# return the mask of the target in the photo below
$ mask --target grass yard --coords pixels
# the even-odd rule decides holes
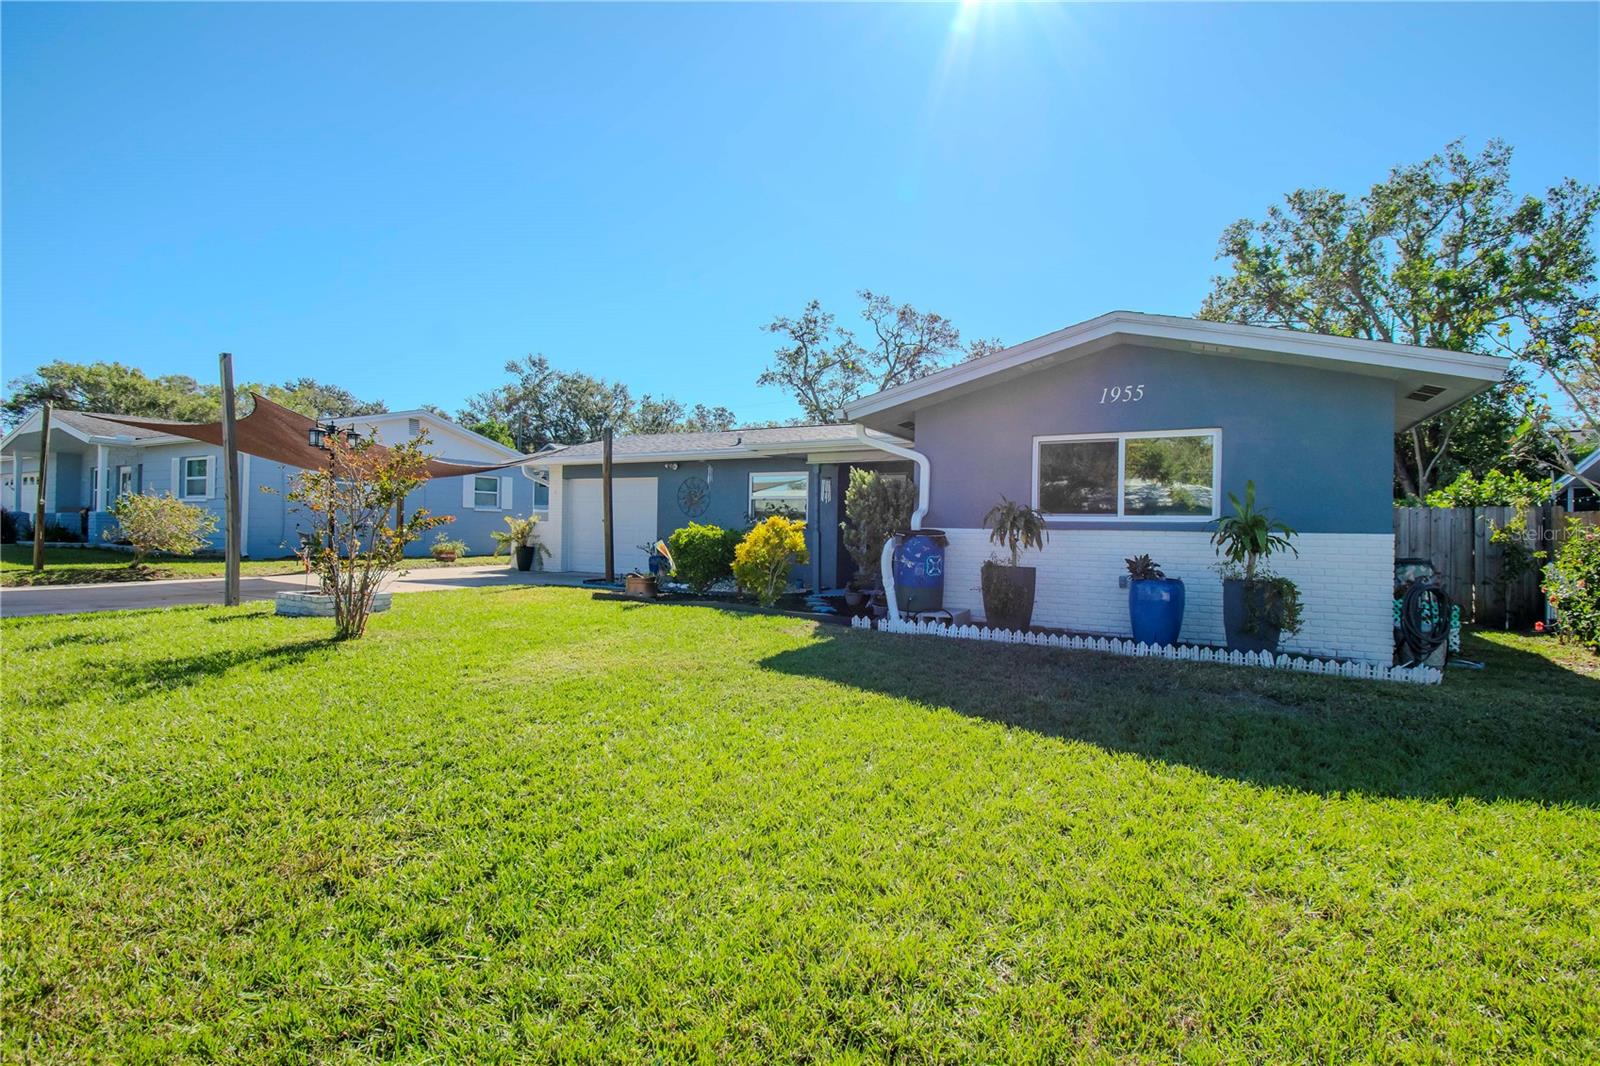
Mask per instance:
[[[46,549],[45,571],[38,575],[32,573],[32,544],[0,545],[0,587],[128,582],[223,576],[225,563],[220,556],[201,558],[153,556],[144,567],[134,568],[130,553],[95,547]],[[273,560],[245,560],[241,562],[241,573],[246,576],[265,576],[302,573],[302,566],[297,558]],[[464,556],[451,563],[442,563],[430,558],[407,560],[407,569],[467,565],[483,565],[496,562],[507,563],[506,557]]]
[[[1544,640],[1484,633],[1466,649],[1489,667],[1428,688],[864,633],[714,608],[625,604],[571,589],[516,588],[399,597],[358,644],[328,643],[329,622],[272,618],[266,605],[5,620],[3,633],[3,1057],[38,1061],[720,1060],[1448,1062],[1600,1060],[1600,663]]]

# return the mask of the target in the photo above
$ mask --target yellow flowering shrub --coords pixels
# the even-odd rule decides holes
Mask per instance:
[[[740,588],[755,596],[763,606],[774,604],[787,585],[790,566],[809,562],[809,557],[804,537],[805,522],[775,515],[755,525],[737,546],[734,553],[733,574]]]

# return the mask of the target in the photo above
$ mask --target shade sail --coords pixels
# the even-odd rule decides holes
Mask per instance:
[[[250,393],[254,403],[252,412],[235,420],[236,446],[240,452],[304,469],[327,469],[332,458],[329,452],[309,442],[309,432],[319,425],[312,419],[275,403],[257,393]],[[155,421],[122,416],[100,415],[106,420],[129,426],[183,437],[220,447],[222,443],[222,424]],[[425,467],[430,477],[454,477],[505,469],[525,461],[520,458],[496,464],[468,465],[429,459]]]

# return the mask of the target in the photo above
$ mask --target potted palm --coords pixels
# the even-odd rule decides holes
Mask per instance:
[[[1173,645],[1177,642],[1181,628],[1185,602],[1185,587],[1182,579],[1168,578],[1148,553],[1124,560],[1129,573],[1129,608],[1131,629],[1135,640],[1151,646]]]
[[[517,570],[527,572],[549,555],[549,549],[536,539],[538,517],[506,516],[504,520],[508,528],[506,531],[495,531],[491,534],[497,544],[492,555],[498,556],[502,550],[513,551]]]
[[[466,553],[468,549],[467,545],[460,539],[446,538],[442,532],[436,536],[431,548],[431,553],[436,561],[447,563],[455,562],[459,556]]]
[[[1212,541],[1225,560],[1218,568],[1223,580],[1223,610],[1226,641],[1229,650],[1276,652],[1282,633],[1296,634],[1302,626],[1302,606],[1297,586],[1291,580],[1271,572],[1263,563],[1274,554],[1283,550],[1299,555],[1290,539],[1297,535],[1294,529],[1256,506],[1254,483],[1248,481],[1243,502],[1233,493],[1228,494],[1235,513],[1218,519]]]
[[[1005,547],[1009,555],[1009,564],[993,557],[982,565],[981,585],[986,623],[993,628],[1024,630],[1031,625],[1036,590],[1036,567],[1019,565],[1021,549],[1042,549],[1047,535],[1042,514],[1030,506],[1017,503],[1002,496],[1001,501],[985,515],[984,523],[990,530],[990,542]]]

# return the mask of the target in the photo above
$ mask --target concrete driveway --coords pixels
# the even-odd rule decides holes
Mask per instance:
[[[140,582],[7,588],[0,591],[0,617],[141,609],[200,604],[221,605],[224,585],[221,577]],[[400,593],[515,585],[582,585],[584,575],[518,571],[506,566],[420,568],[391,581],[385,590]],[[272,599],[280,591],[298,591],[310,587],[301,575],[241,578],[241,591],[244,601]]]

